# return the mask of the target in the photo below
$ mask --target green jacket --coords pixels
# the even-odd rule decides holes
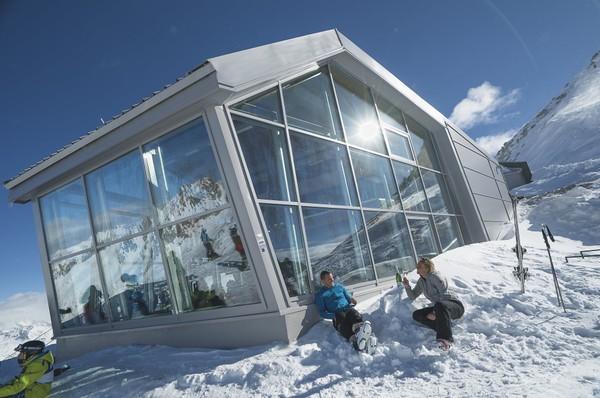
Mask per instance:
[[[31,358],[22,365],[23,369],[20,375],[16,377],[9,383],[0,387],[0,397],[9,397],[20,393],[24,393],[24,398],[45,398],[50,394],[53,373],[54,357],[50,351],[45,351]]]

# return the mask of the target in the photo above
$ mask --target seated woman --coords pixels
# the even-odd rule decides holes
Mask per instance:
[[[411,288],[410,283],[405,275],[403,279],[403,284],[408,297],[412,300],[416,299],[421,293],[433,303],[433,306],[420,309],[413,312],[413,319],[436,331],[436,338],[439,343],[440,348],[445,351],[451,348],[453,341],[451,326],[451,319],[459,319],[464,313],[464,306],[455,295],[448,291],[448,284],[446,278],[436,271],[433,263],[430,259],[424,258],[420,258],[417,267],[417,272],[420,276],[414,288]]]

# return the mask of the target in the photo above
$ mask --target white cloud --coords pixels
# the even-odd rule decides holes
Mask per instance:
[[[495,157],[497,153],[505,142],[509,140],[517,133],[517,129],[512,129],[507,131],[496,134],[479,137],[475,139],[476,143],[491,156]]]
[[[495,122],[498,118],[498,112],[508,106],[516,102],[519,97],[519,89],[514,89],[503,96],[501,88],[486,81],[479,86],[469,89],[467,93],[467,97],[462,100],[455,106],[449,119],[460,128],[467,129],[479,124],[489,124]]]
[[[0,330],[11,328],[19,324],[41,322],[50,322],[47,300],[45,293],[37,292],[28,292],[15,294],[0,302]]]

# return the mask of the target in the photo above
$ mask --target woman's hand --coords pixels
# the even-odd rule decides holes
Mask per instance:
[[[356,299],[352,297],[351,299],[351,303],[354,305],[358,304],[357,303]]]
[[[402,282],[405,286],[409,286],[410,284],[410,283],[406,275],[404,275],[402,281]]]

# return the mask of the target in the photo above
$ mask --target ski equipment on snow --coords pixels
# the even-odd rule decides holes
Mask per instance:
[[[525,253],[525,249],[521,245],[520,238],[518,217],[517,210],[517,204],[520,198],[516,196],[510,195],[513,211],[513,217],[515,233],[516,245],[514,249],[517,257],[518,263],[517,267],[514,268],[513,275],[520,281],[521,287],[521,293],[525,293],[525,280],[528,276],[528,268],[523,267],[523,254]]]
[[[555,240],[549,228],[546,224],[542,224],[542,233],[545,244],[546,245],[552,271],[555,289],[556,290],[557,298],[559,306],[562,306],[564,312],[567,313],[560,288],[559,283],[554,266],[552,258],[550,251],[550,245],[548,239],[549,237],[552,242],[556,241]]]

